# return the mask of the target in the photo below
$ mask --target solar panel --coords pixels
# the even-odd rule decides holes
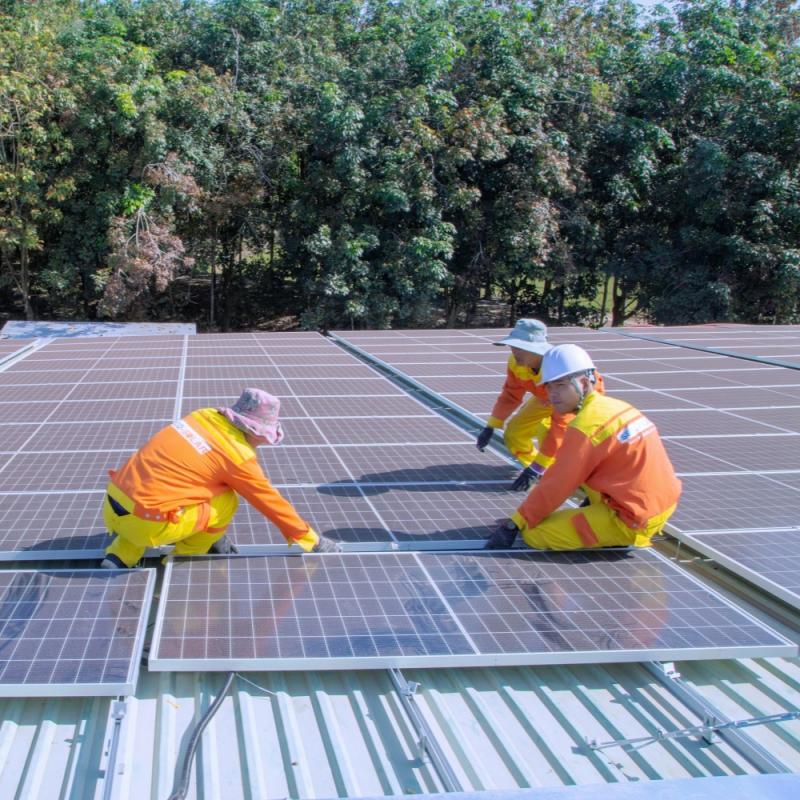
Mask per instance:
[[[9,570],[0,572],[0,697],[112,696],[133,694],[135,688],[154,581],[154,570]]]
[[[669,529],[688,542],[696,531],[794,526],[798,501],[795,492],[800,489],[795,440],[800,424],[794,417],[800,415],[800,373],[793,370],[743,361],[721,354],[676,346],[680,344],[629,338],[614,331],[595,335],[587,332],[550,329],[552,342],[575,341],[587,347],[605,376],[608,391],[644,411],[658,425],[673,464],[684,481],[684,494]],[[428,332],[405,345],[399,337],[372,337],[370,332],[340,334],[349,343],[354,343],[367,358],[379,358],[385,366],[442,396],[445,401],[485,419],[500,389],[500,378],[458,377],[464,370],[461,359],[470,362],[471,373],[477,376],[482,369],[502,368],[507,352],[504,348],[462,345]],[[779,407],[796,406],[791,412]],[[476,345],[483,340],[474,336]]]
[[[168,563],[148,666],[153,671],[343,669],[430,666],[480,666],[597,663],[667,659],[693,659],[796,654],[798,647],[742,612],[654,552],[609,552],[601,553],[366,553],[300,557],[198,558]]]
[[[0,495],[0,559],[9,560],[81,557],[100,557],[110,540],[102,520],[103,491],[89,492],[6,494]],[[0,485],[5,490],[6,483],[0,477]]]
[[[679,531],[687,532],[707,530],[782,528],[797,526],[800,503],[800,486],[793,488],[783,475],[769,476],[745,473],[720,475],[697,475],[683,478],[683,492],[677,509],[669,524]]]
[[[767,529],[748,531],[726,531],[710,533],[694,534],[690,537],[692,547],[770,593],[795,607],[800,608],[800,529],[790,530],[774,530]]]
[[[122,422],[116,421],[106,421],[93,425],[82,422],[62,422],[42,425],[23,446],[26,451],[118,450],[134,450],[169,423],[169,419],[149,419]]]
[[[93,451],[21,453],[14,456],[0,472],[0,494],[9,493],[23,493],[37,491],[62,492],[68,490],[102,490],[108,484],[108,470],[120,468],[129,457],[131,450],[125,451]]]

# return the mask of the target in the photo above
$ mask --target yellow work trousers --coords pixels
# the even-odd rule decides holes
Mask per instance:
[[[121,516],[115,512],[106,495],[102,512],[107,530],[116,537],[106,549],[106,553],[115,555],[129,567],[134,566],[142,557],[147,549],[175,544],[173,554],[185,556],[207,553],[212,545],[223,536],[235,513],[238,505],[238,497],[234,491],[227,491],[212,498],[207,506],[203,504],[186,507],[181,511],[177,520],[173,522],[156,521],[143,519],[131,513]],[[109,492],[124,508],[130,505],[129,500],[114,487],[109,485]],[[205,514],[209,510],[208,521],[203,530],[196,530],[200,518]]]
[[[526,467],[532,463],[538,452],[536,444],[540,447],[550,428],[552,410],[549,406],[543,405],[538,398],[532,396],[509,421],[505,427],[504,434],[504,440],[509,451]]]
[[[520,531],[525,542],[530,548],[553,550],[571,550],[615,546],[630,546],[645,547],[650,545],[652,536],[661,531],[674,510],[675,506],[648,521],[646,525],[635,529],[624,524],[616,512],[612,509],[594,492],[587,492],[592,502],[588,506],[556,511],[534,527],[524,526]],[[518,525],[521,519],[517,513],[514,518]]]

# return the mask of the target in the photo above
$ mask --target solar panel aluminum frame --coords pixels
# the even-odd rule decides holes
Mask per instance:
[[[170,557],[166,566],[148,661],[148,671],[155,672],[233,671],[265,671],[352,670],[368,669],[533,666],[622,663],[638,663],[656,661],[707,660],[724,658],[777,657],[795,657],[798,653],[798,645],[764,624],[685,571],[673,565],[670,559],[651,549],[651,554],[680,573],[682,577],[773,636],[780,644],[765,646],[700,647],[683,650],[663,648],[600,651],[594,650],[499,654],[495,653],[473,653],[438,655],[422,655],[281,657],[265,658],[175,658],[158,656],[171,585],[174,560]],[[445,601],[447,612],[459,630],[469,638],[455,613]],[[299,557],[307,559],[330,557],[325,554],[307,554]],[[434,587],[436,582],[427,578]]]
[[[0,685],[0,698],[89,697],[108,697],[129,696],[135,694],[142,659],[142,655],[155,585],[156,571],[150,568],[139,568],[129,571],[148,574],[137,624],[136,638],[133,646],[128,673],[125,680],[119,683],[94,683],[14,684]],[[25,570],[15,570],[16,573],[32,573],[45,571],[49,573],[100,573],[104,576],[109,576],[109,570],[101,569],[70,569]]]

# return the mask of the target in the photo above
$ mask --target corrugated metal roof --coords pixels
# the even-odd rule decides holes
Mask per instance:
[[[603,741],[641,736],[699,724],[701,720],[639,665],[627,664],[598,667],[417,670],[405,675],[423,686],[415,700],[466,791],[495,790],[756,773],[756,769],[724,741],[712,745],[691,739],[660,740],[634,750],[617,747],[592,752],[584,737]],[[272,695],[239,678],[204,734],[195,762],[189,798],[302,798],[378,796],[439,792],[445,788],[430,761],[420,756],[417,739],[386,671],[260,674],[247,676]],[[3,700],[0,730],[0,798],[102,798],[110,732],[108,699]],[[225,681],[221,674],[143,674],[136,697],[127,700],[112,797],[117,798],[168,798],[190,730]],[[797,703],[799,663],[778,659],[687,664],[684,675],[734,717],[762,715]],[[800,772],[800,722],[750,728],[794,769]]]

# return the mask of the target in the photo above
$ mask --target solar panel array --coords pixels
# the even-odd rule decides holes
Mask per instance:
[[[510,639],[499,621],[507,612],[496,607],[503,593],[530,604],[541,600],[540,566],[516,573],[518,562],[490,554],[477,555],[484,596],[466,602],[449,592],[464,583],[446,576],[476,569],[465,562],[419,552],[480,547],[498,519],[506,517],[522,499],[508,488],[517,467],[497,453],[477,453],[473,436],[417,400],[386,377],[317,333],[253,334],[53,340],[0,368],[0,559],[96,558],[108,543],[100,515],[109,470],[119,467],[152,433],[195,408],[232,404],[245,386],[257,386],[281,397],[286,442],[278,448],[260,448],[257,455],[271,481],[318,531],[362,553],[332,557],[287,558],[281,534],[244,502],[228,533],[244,553],[272,555],[247,559],[203,559],[175,568],[175,577],[194,569],[183,600],[168,573],[164,591],[184,608],[183,629],[172,620],[158,659],[168,664],[169,650],[200,638],[209,649],[226,640],[225,621],[207,608],[198,619],[187,605],[221,590],[238,631],[262,629],[295,596],[292,592],[265,608],[253,605],[266,579],[279,586],[281,570],[321,571],[314,585],[336,605],[340,618],[363,588],[364,603],[379,587],[338,580],[318,581],[338,562],[349,571],[373,564],[368,576],[398,568],[424,596],[407,595],[403,613],[437,618],[410,632],[405,655],[439,664],[440,651],[426,649],[417,641],[428,625],[445,624],[435,635],[451,644],[453,663],[548,663],[564,660],[631,660],[685,652],[692,657],[785,652],[788,644],[723,603],[718,626],[725,636],[706,640],[645,638],[628,646],[621,639],[609,644],[592,643],[612,613],[611,606],[566,637],[567,645],[549,642],[561,623],[547,607],[539,616],[521,615]],[[464,339],[463,366],[447,371],[440,355],[421,361],[420,379],[456,381],[456,394],[473,395],[474,380],[487,379],[483,402],[496,393],[503,373],[503,349],[486,347],[498,331],[443,334]],[[718,599],[690,594],[700,587],[677,589],[686,576],[673,564],[637,553],[631,576],[639,574],[650,591],[653,579],[664,581],[665,595],[684,605],[671,607],[663,630],[681,628],[676,608],[702,609],[702,614],[716,613]],[[557,557],[561,585],[586,596],[604,585],[597,570],[622,568],[608,556],[597,567],[585,556]],[[361,660],[365,638],[376,632],[376,645],[389,640],[373,630],[372,608],[361,604],[361,626],[324,645]],[[314,659],[313,647],[282,629],[279,657]],[[243,569],[252,573],[245,598],[220,576]],[[314,629],[307,602],[294,615],[301,640]],[[423,331],[418,341],[401,343],[401,354],[416,356],[419,344],[434,344]],[[640,612],[648,598],[632,583],[624,591]],[[448,612],[443,616],[420,604],[432,591]],[[82,692],[52,672],[51,691]],[[399,655],[391,650],[386,656],[369,653],[365,666],[379,666]],[[231,648],[217,663],[233,669],[239,658]],[[90,614],[73,599],[66,605],[78,620]],[[100,693],[112,680],[101,677],[86,690]],[[460,344],[433,333],[437,348]],[[497,621],[486,630],[472,627],[483,617]],[[752,418],[751,430],[777,427]],[[720,465],[728,455],[724,448],[711,458]],[[11,626],[9,641],[18,641],[20,628]],[[527,555],[518,563],[533,564],[538,557]],[[324,607],[314,611],[329,626]],[[557,334],[571,341],[578,330]],[[247,663],[250,669],[276,655]],[[411,550],[416,553],[365,552]]]
[[[0,697],[31,696],[113,696],[132,694],[135,690],[155,575],[154,570],[136,570],[112,572],[105,570],[4,570],[0,571]]]
[[[795,654],[796,646],[770,631],[652,551],[608,551],[604,553],[378,553],[299,557],[197,558],[169,562],[149,662],[152,670],[268,670],[585,663]]]
[[[716,341],[739,351],[790,352],[800,340],[800,327],[709,326],[624,335],[613,330],[555,329],[549,333],[553,343],[574,342],[587,348],[605,378],[607,393],[632,403],[656,423],[684,487],[680,504],[670,523],[670,533],[799,608],[800,562],[784,558],[787,549],[800,549],[800,370],[694,349],[698,343]],[[344,341],[484,420],[488,416],[503,379],[508,349],[489,346],[501,336],[497,331],[447,331],[397,331],[395,340],[382,332],[337,333]],[[446,377],[430,378],[440,367],[447,370]],[[752,543],[749,554],[741,543],[744,536]],[[482,375],[491,369],[495,376],[488,380]],[[655,339],[660,335],[674,344]]]
[[[339,541],[389,546],[426,542],[483,542],[499,517],[507,516],[520,498],[506,489],[515,470],[503,457],[478,455],[468,434],[317,333],[301,333],[69,340],[55,340],[0,373],[0,558],[98,557],[107,543],[100,513],[109,470],[120,467],[140,445],[174,418],[197,408],[232,404],[246,386],[259,386],[281,397],[285,442],[279,448],[259,448],[259,458],[268,476],[317,530]],[[286,545],[278,531],[243,503],[229,534],[247,552]]]
[[[679,326],[650,329],[630,329],[626,334],[635,337],[672,344],[683,347],[741,357],[778,365],[800,368],[800,327],[791,325],[772,325],[714,324],[703,326]]]

